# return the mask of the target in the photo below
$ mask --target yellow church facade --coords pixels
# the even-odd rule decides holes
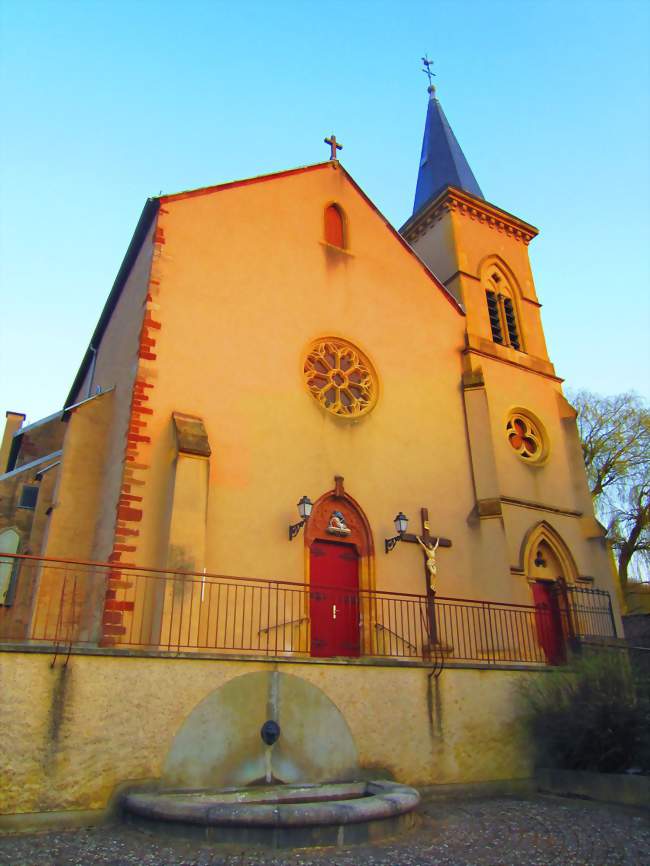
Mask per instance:
[[[415,212],[398,233],[337,161],[149,200],[62,412],[26,427],[18,413],[9,413],[0,456],[0,641],[4,699],[0,707],[10,779],[2,794],[6,822],[44,812],[87,820],[104,814],[120,786],[140,784],[229,784],[256,781],[259,749],[242,732],[248,722],[256,732],[269,709],[269,676],[281,671],[292,756],[280,780],[340,776],[335,744],[320,749],[306,731],[321,731],[327,718],[346,728],[355,773],[375,769],[417,785],[527,777],[531,771],[531,749],[519,725],[518,684],[562,662],[581,639],[610,638],[621,631],[608,550],[590,501],[572,409],[548,355],[527,249],[537,229],[484,200],[431,88]],[[210,739],[198,708],[211,699],[220,710],[217,740],[231,745],[204,773],[199,755]],[[35,701],[29,714],[20,695],[26,682]],[[323,698],[304,697],[295,681],[304,681]],[[202,747],[187,760],[178,757],[189,741]]]

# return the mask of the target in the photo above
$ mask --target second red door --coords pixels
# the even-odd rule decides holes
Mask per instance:
[[[545,581],[537,581],[532,585],[534,602],[536,607],[535,616],[539,642],[545,654],[548,664],[557,665],[563,663],[566,655],[562,622],[562,617],[559,606],[558,599],[553,583]]]

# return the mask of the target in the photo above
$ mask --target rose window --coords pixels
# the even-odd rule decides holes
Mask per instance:
[[[369,361],[358,348],[340,339],[326,338],[314,343],[305,360],[304,371],[306,385],[316,400],[333,414],[346,417],[357,417],[367,412],[373,407],[377,393],[376,377]]]
[[[536,462],[542,458],[544,451],[544,440],[539,426],[526,415],[513,413],[507,423],[507,434],[510,445],[522,458],[529,462]]]

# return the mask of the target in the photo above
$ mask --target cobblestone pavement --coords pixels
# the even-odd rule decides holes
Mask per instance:
[[[419,827],[406,836],[359,847],[304,849],[278,852],[259,849],[224,848],[205,844],[155,838],[120,826],[0,837],[0,866],[320,866],[325,863],[331,866],[648,866],[650,862],[650,813],[592,802],[538,796],[529,797],[434,801],[423,804]]]

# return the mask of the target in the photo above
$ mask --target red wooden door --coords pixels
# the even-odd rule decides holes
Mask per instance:
[[[358,579],[358,556],[353,545],[315,540],[310,548],[310,609],[311,631],[311,655],[316,657],[359,656],[360,650]]]
[[[557,595],[553,590],[555,586],[550,582],[538,581],[533,584],[533,596],[536,608],[535,617],[539,642],[545,654],[548,663],[554,665],[560,664],[565,661],[565,647],[561,616]]]

